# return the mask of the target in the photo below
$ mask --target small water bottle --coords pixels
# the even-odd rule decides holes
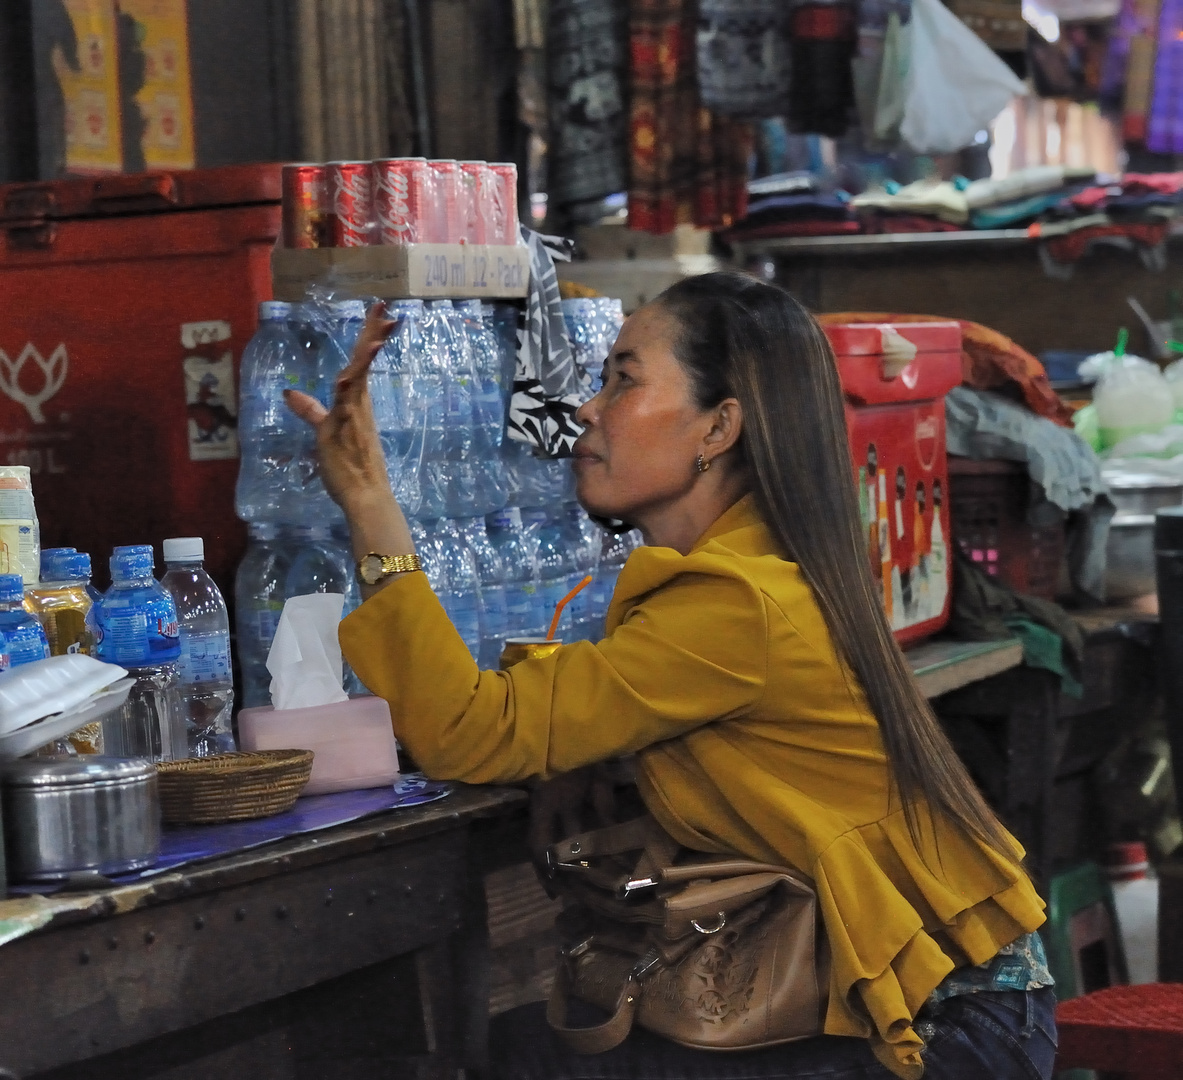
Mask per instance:
[[[539,618],[538,579],[537,566],[530,546],[525,540],[520,509],[515,506],[495,512],[486,519],[487,533],[490,543],[502,562],[505,586],[506,637],[536,636],[545,630]]]
[[[477,517],[461,522],[461,535],[476,560],[480,586],[480,628],[481,638],[478,662],[483,669],[495,669],[498,665],[501,650],[507,635],[507,598],[505,572],[500,555],[490,542],[484,519]]]
[[[480,610],[481,596],[477,564],[473,553],[462,538],[454,520],[444,519],[438,523],[435,538],[441,551],[445,577],[445,591],[440,599],[449,617],[475,660],[479,660],[481,643]]]
[[[1131,985],[1158,982],[1158,925],[1159,881],[1151,876],[1146,845],[1140,841],[1110,844],[1106,854],[1106,873],[1111,885],[1116,913]]]
[[[265,665],[285,601],[284,589],[291,556],[287,546],[280,543],[278,526],[257,523],[249,528],[250,543],[237,571],[235,581],[235,607],[239,663],[242,681],[243,708],[269,705],[271,676]]]
[[[309,390],[313,382],[306,351],[289,324],[293,306],[271,301],[259,305],[259,329],[243,350],[240,383],[240,405],[238,423],[241,445],[241,461],[235,496],[236,514],[244,521],[280,522],[291,509],[292,501],[298,489],[298,464],[303,437],[302,422],[290,411],[283,397],[284,389]]]
[[[180,634],[180,655],[178,663],[181,698],[185,711],[189,757],[205,757],[236,750],[232,727],[233,689],[228,612],[224,598],[203,565],[204,545],[201,537],[167,538],[162,545],[167,570],[160,583],[174,599]]]
[[[0,574],[0,630],[7,639],[7,649],[12,667],[48,658],[50,654],[50,649],[45,631],[40,621],[24,609],[24,587],[22,574]]]
[[[180,646],[176,607],[171,595],[153,577],[154,557],[151,545],[116,547],[110,559],[112,586],[96,605],[99,637],[97,652],[99,659],[125,667],[136,681],[124,706],[103,720],[104,753],[118,757],[143,757],[158,761],[187,758],[188,752],[184,708],[180,697],[178,667]]]

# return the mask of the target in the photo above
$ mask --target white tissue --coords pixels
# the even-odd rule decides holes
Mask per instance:
[[[328,593],[293,597],[285,603],[267,661],[267,668],[272,676],[270,688],[273,708],[281,710],[321,706],[347,701],[348,697],[343,688],[342,659],[337,634],[345,598],[340,594]]]

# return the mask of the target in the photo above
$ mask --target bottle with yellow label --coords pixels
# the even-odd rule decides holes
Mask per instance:
[[[92,596],[89,586],[91,567],[89,555],[70,549],[50,549],[42,553],[40,583],[27,589],[24,600],[24,608],[39,619],[45,631],[52,656],[74,653],[94,655],[97,639]],[[103,749],[100,724],[96,722],[70,734],[69,740],[78,753],[101,753]]]

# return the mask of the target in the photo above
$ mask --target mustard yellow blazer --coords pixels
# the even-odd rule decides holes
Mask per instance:
[[[798,868],[815,881],[833,955],[826,1033],[869,1038],[882,1063],[904,1078],[920,1077],[922,1042],[911,1022],[928,995],[955,965],[986,962],[1002,946],[1044,923],[1043,904],[1020,864],[944,823],[925,823],[919,844],[913,842],[893,790],[878,726],[855,682],[837,658],[822,615],[796,564],[785,561],[749,496],[723,514],[686,557],[664,547],[635,550],[619,576],[603,641],[567,644],[548,658],[520,663],[508,672],[479,671],[421,573],[403,575],[347,617],[339,632],[345,657],[366,685],[389,702],[396,736],[431,776],[477,783],[510,782],[554,774],[635,751],[640,792],[649,810],[682,845],[709,852],[733,852]]]

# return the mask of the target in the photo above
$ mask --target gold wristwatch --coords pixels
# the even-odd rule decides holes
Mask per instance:
[[[420,560],[417,554],[401,555],[384,555],[370,552],[357,561],[357,577],[360,582],[368,586],[373,586],[396,574],[422,570]]]

